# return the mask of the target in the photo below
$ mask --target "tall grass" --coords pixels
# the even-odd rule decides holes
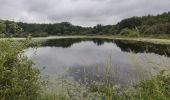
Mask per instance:
[[[140,81],[136,84],[135,85],[124,88],[123,89],[120,85],[116,85],[111,83],[95,82],[93,82],[87,85],[84,85],[77,82],[73,79],[64,78],[60,79],[60,82],[62,79],[63,83],[59,84],[61,85],[55,83],[58,83],[59,79],[55,81],[57,82],[53,82],[53,90],[55,91],[44,90],[46,91],[41,94],[40,100],[169,100],[170,98],[170,76],[168,75],[163,75],[163,72],[162,74],[155,76],[148,80],[144,80]],[[62,91],[60,90],[61,88],[62,90]],[[50,86],[52,85],[51,83]]]
[[[152,67],[154,68],[150,70],[145,66],[139,63],[136,59],[135,55],[132,52],[129,57],[134,60],[135,65],[134,72],[138,73],[137,80],[135,81],[132,80],[128,87],[123,87],[119,84],[115,84],[110,82],[109,76],[110,72],[112,73],[112,71],[110,71],[110,66],[112,66],[111,61],[110,59],[107,63],[104,70],[103,79],[102,81],[89,81],[85,84],[82,83],[77,81],[72,77],[67,77],[59,76],[61,77],[56,76],[57,78],[53,80],[48,81],[52,81],[47,84],[47,89],[44,89],[45,92],[41,95],[41,99],[46,100],[170,100],[170,71],[169,67],[165,66],[160,66],[153,62],[155,61],[149,61],[147,62],[152,62]],[[155,69],[157,71],[151,71],[154,70]],[[150,59],[149,57],[148,60]]]

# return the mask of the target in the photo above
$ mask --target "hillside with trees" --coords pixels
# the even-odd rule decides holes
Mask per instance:
[[[30,35],[34,37],[42,37],[60,35],[118,35],[134,37],[142,36],[147,35],[166,35],[170,34],[170,12],[166,12],[155,16],[151,15],[139,17],[133,17],[125,19],[119,22],[115,25],[103,25],[99,24],[93,27],[84,27],[72,25],[71,23],[67,22],[58,23],[52,24],[39,24],[33,23],[31,24],[19,22],[10,21],[0,20],[0,37],[26,37]]]

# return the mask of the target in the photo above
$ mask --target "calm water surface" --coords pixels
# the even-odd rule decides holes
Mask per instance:
[[[166,45],[155,45],[147,43],[128,41],[116,41],[104,39],[61,39],[57,40],[49,40],[43,43],[41,47],[36,48],[38,49],[29,48],[24,52],[29,58],[33,59],[36,65],[41,71],[42,75],[48,75],[53,76],[58,75],[69,76],[73,77],[77,80],[84,82],[86,78],[89,81],[93,80],[94,81],[102,81],[106,77],[111,82],[117,83],[122,85],[126,85],[134,81],[144,77],[148,78],[148,70],[153,73],[155,66],[159,66],[170,67],[170,58],[168,57],[170,54],[170,47]]]

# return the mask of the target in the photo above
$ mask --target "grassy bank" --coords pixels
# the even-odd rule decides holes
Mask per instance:
[[[101,38],[108,39],[119,40],[123,40],[134,41],[147,42],[157,44],[166,44],[170,45],[170,39],[164,39],[150,38],[146,37],[148,38],[144,37],[138,37],[140,38],[134,37],[128,37],[116,36],[112,35],[108,36],[101,35],[95,36],[78,36],[74,35],[76,36],[56,36],[44,37],[32,38],[32,40],[37,41],[41,41],[51,39],[57,39],[72,38]],[[23,40],[26,38],[10,38],[12,40]],[[8,38],[1,38],[0,40],[5,40],[10,39]]]

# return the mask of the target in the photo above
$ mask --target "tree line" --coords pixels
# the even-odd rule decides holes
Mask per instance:
[[[58,23],[52,24],[38,24],[34,23],[30,24],[21,22],[17,22],[4,20],[0,20],[0,37],[25,37],[30,35],[34,37],[42,37],[54,35],[106,35],[110,34],[114,35],[133,36],[147,35],[160,34],[170,34],[170,12],[166,12],[155,16],[151,15],[144,16],[140,17],[133,17],[125,19],[124,19],[116,24],[117,25],[103,25],[99,24],[93,27],[84,27],[72,25],[71,23],[67,22]]]

